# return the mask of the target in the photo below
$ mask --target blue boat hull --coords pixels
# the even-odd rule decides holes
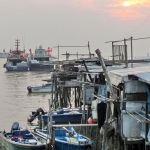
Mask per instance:
[[[52,115],[52,120],[56,123],[54,124],[66,123],[70,122],[71,123],[81,123],[82,115],[82,113],[72,114],[74,113],[70,114],[72,113],[63,113],[65,114],[60,114]],[[47,123],[48,117],[48,115],[46,114],[44,115],[42,115],[42,119],[44,123]]]
[[[55,123],[55,124],[68,123],[68,122],[73,123],[81,123],[83,112],[83,110],[76,109],[66,110],[68,109],[64,110],[66,109],[60,109],[56,110],[54,113],[53,111],[52,117],[52,121],[56,122]],[[32,115],[28,118],[28,122],[32,122],[35,118],[39,118],[38,119],[43,121],[43,123],[47,124],[48,120],[48,116],[47,112],[43,112],[45,111],[41,108],[38,108],[36,112],[32,112]],[[87,117],[87,110],[85,110],[85,117]],[[42,115],[39,114],[41,113]]]
[[[79,147],[79,145],[75,145],[66,143],[60,142],[56,140],[55,141],[55,146],[56,150],[91,150],[91,146],[80,145]]]
[[[5,66],[6,70],[9,71],[28,71],[28,66]]]
[[[55,149],[58,150],[91,150],[91,146],[93,142],[93,141],[88,138],[83,136],[79,134],[75,134],[78,136],[76,137],[73,136],[75,135],[68,136],[70,135],[66,136],[67,133],[66,130],[57,128],[55,130]],[[35,129],[35,132],[45,137],[48,137],[49,136],[49,132],[50,131],[46,130]]]

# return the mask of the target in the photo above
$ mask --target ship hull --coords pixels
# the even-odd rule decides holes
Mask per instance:
[[[28,66],[7,66],[5,67],[7,71],[28,71]]]
[[[32,71],[53,71],[54,67],[54,64],[39,64],[41,63],[35,64],[29,63],[29,70]]]

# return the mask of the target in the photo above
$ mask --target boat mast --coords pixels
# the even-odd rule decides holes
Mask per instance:
[[[20,43],[18,39],[17,39],[15,43],[17,44],[15,45],[16,47],[17,52],[19,49],[19,45],[20,47],[19,43]]]

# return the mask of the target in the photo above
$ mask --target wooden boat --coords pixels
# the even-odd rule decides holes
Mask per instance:
[[[84,136],[75,132],[75,131],[71,126],[70,129],[68,129],[64,127],[61,128],[56,128],[55,131],[54,136],[55,134],[55,149],[58,150],[68,150],[66,149],[75,150],[91,150],[91,146],[93,142],[92,140],[87,137]],[[35,128],[34,133],[39,136],[40,136],[40,135],[44,137],[49,137],[51,140],[51,135],[48,130],[36,129]]]
[[[48,93],[52,92],[52,86],[49,82],[48,84],[44,84],[40,86],[27,86],[27,89],[29,93],[44,93],[48,92]],[[54,89],[53,88],[53,90],[54,90]]]
[[[0,132],[0,142],[6,149],[11,150],[28,150],[26,149],[31,150],[45,150],[46,146],[46,144],[45,140],[42,139],[44,138],[41,138],[30,131],[31,130],[25,129],[20,129],[19,124],[18,122],[14,122],[13,124],[10,132],[6,132],[4,131]]]

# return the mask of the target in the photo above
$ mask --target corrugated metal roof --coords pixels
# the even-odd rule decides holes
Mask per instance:
[[[145,72],[147,73],[141,73],[136,75],[134,75],[138,77],[138,80],[146,83],[150,84],[150,72]]]
[[[149,83],[150,85],[150,63],[146,63],[144,64],[137,64],[136,67],[130,68],[126,68],[122,69],[114,70],[108,72],[110,77],[110,79],[112,83],[113,84],[117,86],[120,83],[129,81],[128,76],[129,75],[133,75],[138,77],[138,81],[139,80],[143,82]]]

